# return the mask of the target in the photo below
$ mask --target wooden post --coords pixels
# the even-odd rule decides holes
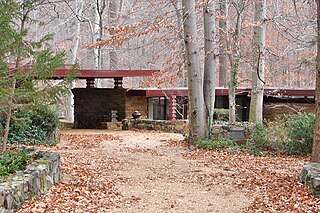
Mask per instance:
[[[123,77],[115,77],[114,80],[114,88],[124,88],[122,87],[123,83]]]
[[[87,78],[86,81],[86,88],[95,88],[95,79],[93,78]]]

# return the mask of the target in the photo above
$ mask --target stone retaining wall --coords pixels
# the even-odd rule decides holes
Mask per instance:
[[[186,135],[189,133],[189,125],[187,120],[178,120],[174,121],[164,120],[137,119],[136,119],[123,119],[123,129],[126,130],[134,128],[138,129],[151,130],[155,130],[159,131],[168,132],[180,133]],[[231,138],[235,140],[239,144],[243,144],[250,138],[252,130],[250,126],[237,126],[217,125],[213,125],[213,138]]]
[[[320,164],[318,163],[306,163],[303,167],[303,169],[301,173],[299,178],[302,183],[308,187],[311,192],[315,197],[320,198]]]
[[[47,192],[48,188],[55,183],[59,182],[61,177],[60,162],[60,158],[59,154],[46,151],[33,150],[33,155],[36,159],[31,165],[27,166],[26,171],[18,171],[15,175],[11,175],[8,177],[0,180],[0,212],[13,212],[13,210],[19,208],[24,201],[32,198],[33,197],[37,197]]]
[[[123,129],[133,129],[131,128],[150,130],[154,130],[166,132],[172,132],[176,133],[187,134],[189,130],[188,124],[187,120],[178,120],[174,121],[164,120],[160,120],[140,119],[124,119],[123,122]]]

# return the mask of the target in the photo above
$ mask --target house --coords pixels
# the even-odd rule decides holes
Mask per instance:
[[[188,113],[188,92],[187,88],[152,88],[126,89],[122,88],[122,79],[125,77],[150,76],[158,70],[80,70],[76,77],[77,79],[86,79],[86,88],[74,88],[72,91],[74,95],[74,128],[101,128],[102,122],[111,122],[113,117],[118,121],[131,117],[132,113],[137,110],[141,113],[142,118],[154,120],[172,120],[187,119]],[[313,112],[315,108],[315,89],[290,89],[266,87],[264,93],[263,115],[265,119],[271,120],[280,115],[299,112]],[[238,121],[248,121],[250,104],[251,88],[239,88],[236,92],[236,110]],[[215,108],[228,108],[228,88],[216,87],[216,99]],[[114,78],[114,88],[94,88],[94,78]],[[55,79],[64,78],[67,74],[66,70],[57,70],[55,73]]]

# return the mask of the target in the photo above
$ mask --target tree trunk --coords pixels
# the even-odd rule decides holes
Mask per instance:
[[[73,122],[74,120],[74,106],[73,93],[72,95],[71,89],[75,86],[75,82],[72,82],[71,87],[65,101],[66,101],[66,120],[70,122]],[[77,58],[80,41],[81,25],[81,21],[78,21],[76,27],[75,43],[72,50],[72,64],[76,64],[77,62]],[[83,0],[77,0],[76,3],[76,7],[77,15],[80,19],[82,16],[84,2]]]
[[[215,9],[215,2],[212,0],[205,4],[204,13],[204,33],[205,51],[204,74],[204,98],[205,104],[207,111],[207,119],[209,136],[211,136],[212,129],[213,123],[214,110],[215,98],[215,92],[216,70],[216,59],[215,61],[216,53],[215,55],[216,49],[216,35],[215,16],[216,18]]]
[[[249,122],[259,124],[261,124],[263,120],[263,108],[264,74],[264,54],[266,39],[266,27],[264,23],[265,19],[266,9],[266,0],[256,0],[255,5],[255,23],[253,39],[254,41],[254,51],[255,63],[253,67],[252,78],[252,92],[251,96],[250,107]]]
[[[9,95],[9,99],[8,101],[5,126],[3,140],[2,149],[3,153],[6,149],[8,140],[10,124],[12,115],[12,106],[14,102],[14,100],[15,90],[17,85],[17,81],[18,80],[14,79],[11,86],[12,86],[12,90],[10,94]],[[20,35],[22,35],[24,30],[25,30],[25,23],[27,19],[29,11],[31,10],[26,10],[28,11],[24,11],[21,21],[20,30],[19,28]],[[17,54],[15,62],[15,68],[13,69],[17,70],[19,66],[21,58],[20,52],[17,52]],[[18,43],[21,47],[20,48],[24,47],[23,46],[23,42],[22,38],[20,38]]]
[[[235,57],[231,56],[231,67],[229,83],[229,124],[231,125],[235,124],[236,120],[236,91],[238,82],[237,81],[239,71],[240,61],[238,54],[235,54]]]
[[[105,0],[96,0],[96,4],[94,10],[94,19],[95,17],[94,26],[94,43],[101,40],[103,35],[103,24],[102,15],[104,11],[105,7]],[[100,46],[94,48],[94,65],[95,69],[100,70],[102,66],[102,51]],[[95,79],[96,87],[100,88],[102,85],[101,79]]]
[[[111,22],[114,22],[118,15],[117,6],[117,1],[115,0],[111,0],[109,4],[109,17]],[[118,67],[118,62],[117,51],[116,53],[115,49],[111,49],[109,54],[110,58],[110,69],[112,70],[116,70]],[[109,32],[111,36],[115,34],[115,31],[113,30]],[[112,23],[112,25],[115,25],[115,23]]]
[[[16,85],[16,79],[14,79],[12,83],[12,91],[9,98],[9,102],[7,104],[6,120],[5,125],[3,140],[2,147],[2,152],[6,151],[8,139],[9,133],[10,124],[11,120],[12,112],[12,106],[14,98],[14,93]],[[17,65],[19,61],[17,60],[16,66]]]
[[[316,69],[316,102],[315,100],[316,108],[316,117],[314,133],[314,138],[312,151],[311,158],[311,162],[313,162],[320,163],[320,0],[316,0],[317,6],[317,48]]]
[[[235,124],[236,120],[236,91],[238,83],[238,75],[240,67],[240,58],[241,42],[242,20],[244,3],[243,0],[238,0],[236,4],[234,4],[235,8],[237,12],[237,16],[235,31],[233,40],[233,50],[232,54],[229,55],[230,60],[231,68],[229,83],[229,124],[231,125]]]
[[[195,5],[196,4],[195,0],[183,0],[182,3],[183,8],[184,24],[184,33],[185,49],[186,63],[188,74],[189,106],[190,104],[189,117],[189,145],[191,149],[194,148],[196,141],[207,137],[207,130],[205,110],[203,94],[203,79],[201,73],[199,55],[199,50],[198,46],[196,42],[197,38],[197,29]]]
[[[228,15],[227,10],[228,5],[227,0],[219,0],[220,6],[220,17],[221,15],[219,22],[220,34],[219,32],[220,37],[219,52],[219,86],[222,87],[227,87],[227,75],[228,67],[227,48],[227,38],[228,34],[227,15]]]

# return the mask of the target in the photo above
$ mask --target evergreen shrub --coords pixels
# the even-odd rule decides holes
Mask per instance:
[[[52,145],[56,142],[53,139],[59,120],[57,115],[55,111],[51,110],[48,106],[23,106],[13,113],[10,125],[8,142],[11,143],[36,144],[41,144]],[[5,124],[5,118],[3,115],[0,119],[1,126],[2,132]]]

